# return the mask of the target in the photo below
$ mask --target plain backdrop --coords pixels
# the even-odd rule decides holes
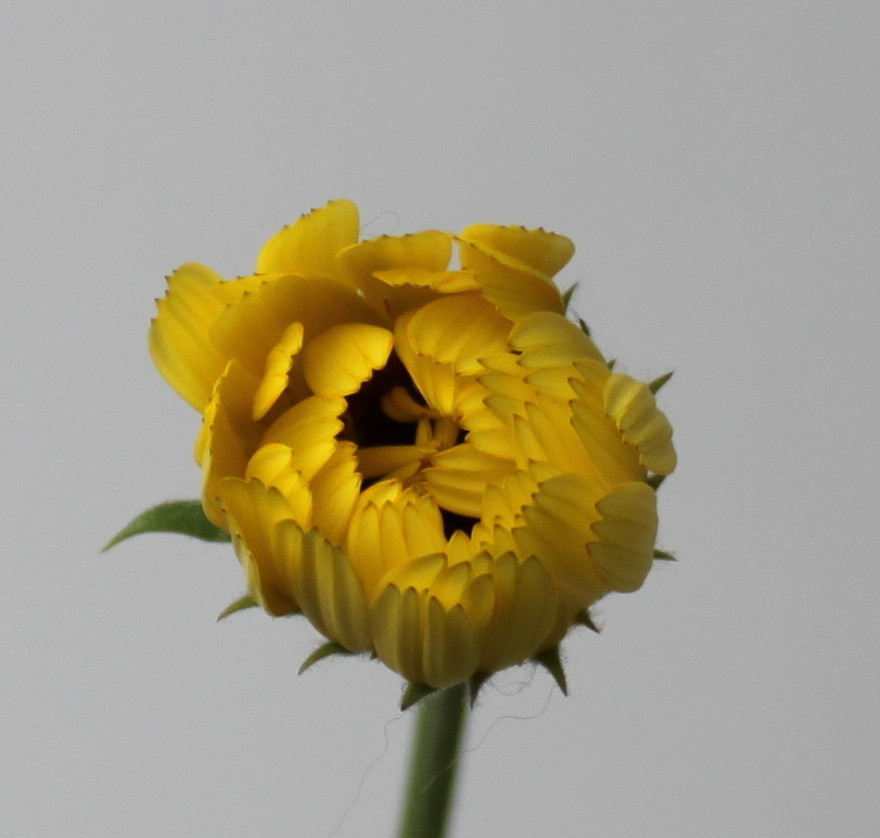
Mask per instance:
[[[863,0],[485,2],[97,0],[8,3],[0,36],[0,174],[2,555],[0,621],[0,834],[11,836],[295,836],[329,838],[394,835],[410,731],[397,676],[366,660],[325,662],[299,678],[297,666],[320,640],[307,623],[248,612],[216,624],[216,614],[244,590],[230,548],[155,534],[99,555],[101,544],[136,513],[162,499],[198,496],[200,478],[191,453],[200,418],[167,388],[149,362],[144,335],[165,275],[183,261],[204,261],[228,277],[249,272],[262,241],[302,213],[337,196],[360,203],[365,236],[489,222],[541,226],[569,235],[579,248],[560,283],[581,282],[574,303],[605,352],[644,380],[675,369],[660,401],[675,425],[681,467],[661,492],[661,544],[680,558],[655,570],[640,593],[605,599],[597,612],[602,634],[576,633],[565,644],[571,696],[562,698],[547,675],[524,666],[497,677],[482,694],[470,727],[452,836],[868,837],[880,834],[878,471],[878,53],[880,4]]]

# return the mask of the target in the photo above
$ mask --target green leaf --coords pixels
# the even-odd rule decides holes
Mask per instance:
[[[298,674],[302,674],[317,662],[327,657],[335,654],[348,655],[353,654],[348,650],[339,644],[332,641],[329,641],[323,644],[307,657],[298,670]]]
[[[225,608],[217,617],[218,622],[239,611],[259,606],[250,594],[245,594]]]
[[[117,534],[102,548],[102,552],[135,535],[154,532],[177,533],[213,542],[229,542],[231,539],[229,534],[212,523],[206,516],[199,500],[177,500],[163,503],[146,510],[135,518]]]

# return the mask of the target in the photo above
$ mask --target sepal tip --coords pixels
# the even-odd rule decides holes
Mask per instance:
[[[422,684],[408,683],[404,690],[400,706],[400,710],[405,711],[429,695],[437,691],[437,688]]]
[[[250,594],[246,594],[233,602],[220,612],[217,618],[218,622],[225,619],[235,612],[259,606]]]
[[[298,674],[302,674],[308,669],[321,660],[332,655],[351,655],[352,653],[347,649],[339,644],[332,641],[328,641],[320,646],[305,659],[299,668]]]
[[[563,695],[568,696],[567,683],[558,645],[546,650],[533,658],[534,662],[541,666],[548,671],[553,678]]]

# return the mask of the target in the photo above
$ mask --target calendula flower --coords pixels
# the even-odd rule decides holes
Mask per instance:
[[[588,607],[611,591],[634,591],[642,585],[652,563],[657,526],[655,481],[676,466],[670,426],[648,385],[611,369],[584,330],[566,319],[564,301],[551,279],[574,254],[569,239],[549,232],[479,224],[454,235],[436,230],[360,242],[357,207],[341,199],[312,212],[270,239],[258,256],[255,274],[227,281],[206,266],[188,263],[173,273],[148,339],[155,364],[174,389],[204,417],[194,454],[203,471],[203,507],[212,522],[230,533],[253,600],[275,616],[301,613],[338,649],[373,654],[413,684],[442,688],[533,659],[548,660],[574,623],[589,622]]]

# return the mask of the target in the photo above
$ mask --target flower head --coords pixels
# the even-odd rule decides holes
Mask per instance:
[[[563,299],[551,279],[574,254],[570,240],[541,230],[475,224],[456,236],[436,230],[360,242],[357,209],[341,199],[314,211],[271,238],[259,254],[254,275],[226,281],[204,265],[185,264],[172,275],[150,331],[150,353],[163,376],[204,418],[195,453],[203,472],[203,505],[209,519],[231,534],[253,599],[272,615],[302,613],[328,639],[349,652],[370,652],[414,684],[441,687],[486,675],[553,651],[573,624],[588,619],[588,607],[610,591],[633,591],[642,585],[653,560],[657,521],[653,476],[668,474],[676,466],[670,426],[647,385],[611,369],[584,330],[565,319]],[[459,267],[449,267],[455,249]]]

